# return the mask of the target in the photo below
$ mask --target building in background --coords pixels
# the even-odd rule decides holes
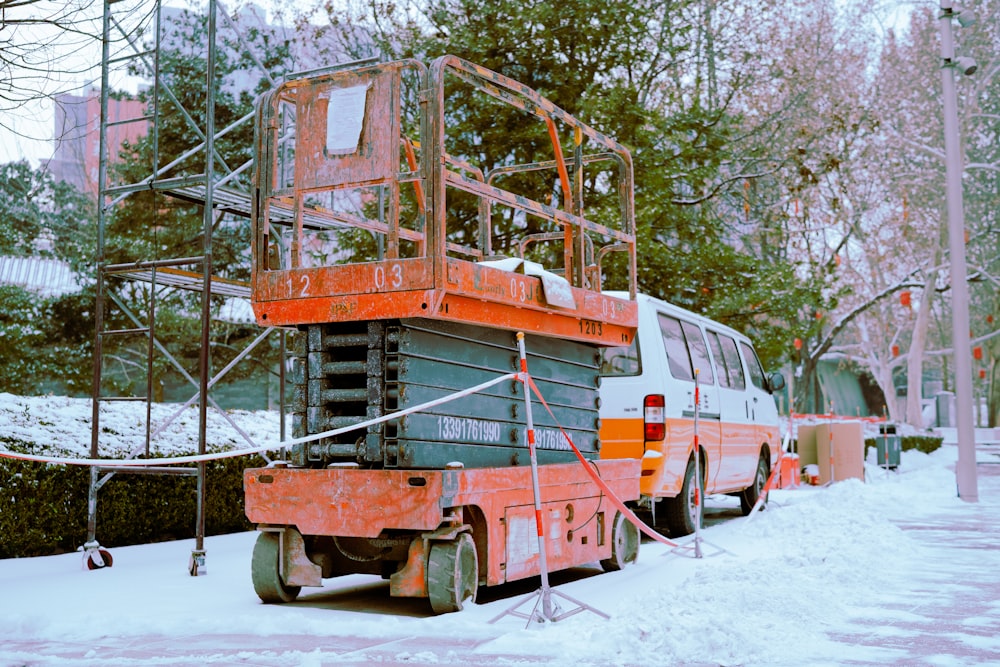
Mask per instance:
[[[94,85],[81,94],[65,93],[55,96],[54,128],[55,148],[52,159],[47,162],[47,167],[57,181],[64,181],[95,197],[98,189],[100,118],[100,89]],[[336,45],[332,37],[318,32],[305,39],[298,36],[294,26],[270,23],[265,9],[251,3],[239,8],[232,16],[232,25],[227,21],[219,20],[217,43],[228,59],[237,59],[246,47],[245,35],[268,33],[273,43],[289,42],[292,52],[292,62],[288,63],[289,71],[306,70],[325,66],[350,59]],[[108,101],[108,139],[111,159],[116,160],[121,147],[127,142],[133,144],[150,131],[150,122],[146,117],[146,104],[140,100],[111,97]],[[203,18],[187,9],[165,6],[161,10],[161,49],[175,49],[189,56],[199,56],[205,45],[184,39]],[[235,95],[252,89],[261,75],[259,71],[236,70],[218,82],[222,89]],[[358,43],[367,45],[372,55],[378,55],[369,37],[359,30],[357,36]],[[150,87],[151,75],[139,88]]]
[[[76,276],[67,262],[54,258],[0,256],[0,285],[13,285],[44,298],[53,298],[79,292],[81,287]]]
[[[65,93],[55,96],[54,128],[56,140],[53,158],[46,164],[56,181],[63,181],[96,198],[98,188],[101,97],[99,88],[86,89],[83,95]],[[112,159],[117,156],[118,150],[125,142],[134,143],[148,132],[149,122],[143,119],[145,104],[137,100],[110,98],[108,102],[108,143],[116,149],[111,151]],[[134,122],[120,123],[132,119],[139,119]]]
[[[99,86],[91,86],[81,94],[67,92],[54,97],[54,126],[55,148],[52,159],[47,162],[48,169],[56,180],[65,182],[96,198],[98,190],[100,138],[101,93]],[[115,161],[124,143],[132,144],[150,132],[150,121],[146,116],[146,103],[139,100],[111,96],[108,101],[107,139],[110,159]],[[185,44],[182,36],[198,18],[188,10],[172,7],[163,7],[161,17],[162,49],[179,49],[198,54],[200,45]],[[266,13],[254,4],[240,9],[234,19],[235,24],[262,30],[275,30],[265,20]],[[221,22],[219,29],[219,43],[234,56],[237,52],[226,43],[237,44],[239,39],[227,23]],[[249,72],[238,72],[223,84],[237,91],[250,89],[252,76]],[[140,88],[148,88],[151,84],[147,81]]]

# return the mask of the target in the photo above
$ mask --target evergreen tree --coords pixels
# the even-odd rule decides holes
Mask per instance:
[[[55,257],[68,262],[75,270],[85,272],[92,259],[94,208],[88,198],[67,183],[54,181],[50,173],[44,169],[33,170],[27,160],[0,165],[0,221],[0,255]]]
[[[56,183],[46,169],[32,169],[26,161],[0,165],[0,255],[62,260],[68,263],[84,291],[45,298],[16,286],[0,284],[0,376],[4,377],[4,391],[31,394],[52,390],[82,393],[89,382],[93,317],[93,293],[89,286],[92,278],[93,254],[94,206],[88,198],[66,183]]]
[[[774,255],[765,245],[744,243],[744,225],[738,223],[745,182],[763,172],[762,164],[772,159],[766,139],[747,140],[761,131],[737,108],[736,99],[749,95],[753,77],[726,58],[734,57],[736,36],[731,26],[717,26],[739,11],[738,3],[685,0],[610,3],[597,0],[572,0],[560,3],[525,3],[514,0],[433,0],[425,6],[416,3],[327,6],[331,25],[319,32],[340,51],[359,55],[380,52],[386,57],[416,57],[425,61],[448,52],[497,71],[539,91],[560,107],[629,147],[635,165],[635,203],[640,265],[638,278],[640,290],[728,322],[759,339],[764,363],[773,366],[788,350],[788,330],[816,290],[804,283],[787,258]],[[531,135],[515,113],[499,113],[494,108],[462,111],[475,127],[466,137],[465,150],[484,152],[497,143],[518,145],[518,163],[551,158],[551,145],[545,136]],[[539,198],[552,191],[552,184],[537,183]],[[367,40],[358,40],[358,25],[367,27]]]

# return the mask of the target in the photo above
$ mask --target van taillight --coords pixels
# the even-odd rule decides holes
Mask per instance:
[[[664,420],[665,414],[664,410],[665,404],[663,395],[647,395],[644,400],[644,439],[647,441],[657,441],[665,439],[665,424]]]

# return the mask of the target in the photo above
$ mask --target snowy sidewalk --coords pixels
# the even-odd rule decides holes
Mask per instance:
[[[1000,663],[1000,465],[980,465],[978,469],[979,503],[955,505],[929,512],[900,507],[892,521],[928,548],[927,558],[918,567],[907,570],[908,586],[896,587],[896,554],[884,553],[884,569],[868,572],[873,586],[878,588],[885,581],[886,592],[876,607],[862,608],[852,621],[853,631],[832,633],[832,638],[848,645],[871,648],[870,658],[862,662],[847,660],[835,664],[980,665]]]
[[[457,614],[430,616],[425,601],[388,598],[387,584],[376,577],[356,576],[327,581],[322,589],[305,589],[299,601],[285,605],[260,605],[250,585],[249,562],[254,533],[208,538],[208,576],[192,578],[185,571],[192,540],[114,549],[115,567],[95,572],[83,571],[79,554],[0,561],[0,586],[6,602],[0,609],[0,665],[369,665],[565,665],[584,666],[735,665],[979,665],[1000,663],[1000,466],[979,466],[979,504],[955,499],[954,445],[931,455],[905,451],[898,473],[870,468],[867,484],[849,480],[824,489],[781,490],[772,495],[772,506],[749,521],[727,507],[732,498],[710,498],[711,523],[703,537],[727,553],[698,560],[668,553],[660,544],[644,542],[638,563],[618,573],[601,574],[593,567],[552,575],[560,591],[612,615],[608,621],[586,611],[554,625],[525,629],[523,619],[506,618],[492,625],[487,622],[539,585],[530,581],[482,591],[478,603]]]

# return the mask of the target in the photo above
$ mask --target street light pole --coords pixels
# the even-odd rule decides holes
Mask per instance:
[[[952,0],[941,0],[939,20],[942,64],[941,71],[943,103],[946,175],[946,190],[953,328],[953,364],[955,377],[956,413],[958,444],[958,459],[956,467],[957,495],[966,502],[978,502],[977,474],[973,415],[971,350],[969,336],[970,327],[962,185],[963,159],[960,146],[955,78],[955,61],[952,20],[957,17]]]

